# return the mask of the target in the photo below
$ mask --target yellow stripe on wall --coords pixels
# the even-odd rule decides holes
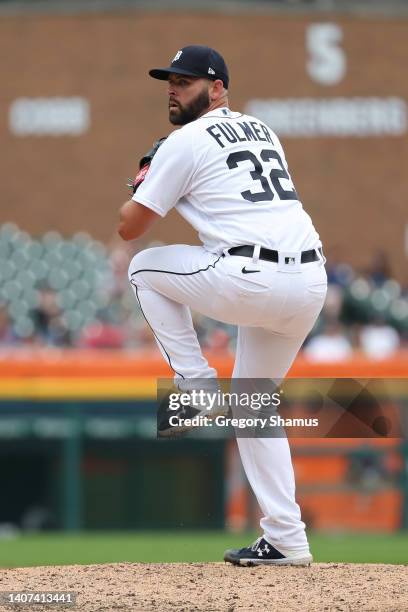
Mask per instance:
[[[29,377],[27,378],[14,378],[0,379],[0,399],[99,399],[103,400],[120,399],[155,399],[157,387],[156,378],[149,377],[141,378],[123,377],[87,378],[73,377]]]

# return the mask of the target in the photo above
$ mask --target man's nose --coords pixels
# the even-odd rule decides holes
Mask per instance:
[[[173,83],[169,82],[168,85],[168,95],[171,96],[175,95],[175,88]]]

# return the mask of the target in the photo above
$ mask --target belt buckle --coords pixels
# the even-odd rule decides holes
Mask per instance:
[[[301,251],[294,252],[278,251],[278,271],[288,273],[299,273],[301,270]]]

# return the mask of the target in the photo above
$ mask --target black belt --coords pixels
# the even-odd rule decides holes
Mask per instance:
[[[254,246],[246,245],[241,246],[233,247],[228,250],[229,255],[236,256],[253,257]],[[279,259],[278,251],[268,249],[261,247],[259,257],[259,259],[268,261],[278,263]],[[303,251],[301,254],[301,263],[308,263],[320,260],[315,249],[312,249],[307,251]],[[323,256],[321,247],[318,252]]]

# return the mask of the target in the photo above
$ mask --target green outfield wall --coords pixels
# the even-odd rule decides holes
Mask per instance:
[[[0,404],[0,488],[3,499],[0,509],[0,524],[9,523],[29,528],[74,530],[81,529],[133,529],[186,527],[191,528],[223,528],[224,521],[224,440],[157,440],[154,404],[150,402],[105,402],[7,401]]]

